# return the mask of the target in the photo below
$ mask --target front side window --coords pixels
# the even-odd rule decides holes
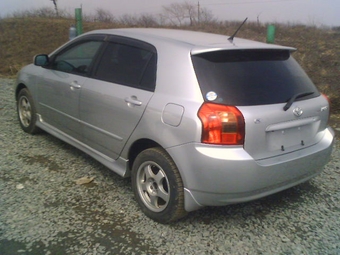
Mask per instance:
[[[155,87],[156,73],[156,54],[148,50],[124,44],[109,42],[98,64],[94,74],[95,78],[111,82],[147,90],[153,91]]]
[[[52,63],[52,69],[65,72],[71,73],[82,74],[84,75],[88,73],[91,64],[98,50],[102,43],[103,42],[97,41],[87,41],[70,48],[57,55]]]
[[[290,52],[286,50],[229,50],[204,53],[192,56],[194,67],[204,98],[209,100],[209,95],[215,95],[212,99],[215,102],[230,105],[244,106],[283,103],[299,93],[308,93],[310,95],[302,98],[305,99],[316,97],[319,93],[313,83],[295,60],[290,56]]]

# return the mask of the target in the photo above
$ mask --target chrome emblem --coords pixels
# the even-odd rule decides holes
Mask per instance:
[[[302,108],[298,107],[297,106],[294,110],[293,108],[293,112],[296,117],[300,117],[303,113],[303,112]]]
[[[210,101],[212,101],[216,100],[218,96],[216,95],[218,94],[213,91],[211,91],[206,94],[206,99]]]

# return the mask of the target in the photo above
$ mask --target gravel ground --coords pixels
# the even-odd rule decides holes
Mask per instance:
[[[129,179],[123,179],[80,151],[45,133],[32,136],[21,131],[16,116],[12,85],[14,81],[10,79],[0,79],[0,147],[1,151],[0,166],[0,255],[29,254],[175,254],[340,254],[340,155],[339,146],[334,150],[332,159],[321,175],[306,183],[274,195],[253,202],[222,207],[207,208],[194,212],[175,224],[163,225],[153,222],[141,213],[133,197]],[[79,185],[74,181],[85,176],[94,177],[94,182],[84,185]]]

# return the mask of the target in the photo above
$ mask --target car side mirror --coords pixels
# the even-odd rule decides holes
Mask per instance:
[[[39,66],[47,66],[49,63],[49,59],[48,55],[44,54],[39,54],[41,55],[36,55],[34,58],[34,65]]]

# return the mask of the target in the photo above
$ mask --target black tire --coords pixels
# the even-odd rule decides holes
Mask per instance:
[[[18,118],[21,128],[26,132],[30,134],[34,134],[39,132],[40,130],[36,125],[37,118],[35,105],[31,95],[28,90],[26,88],[22,89],[21,89],[18,95],[17,106],[17,110]]]
[[[187,213],[184,208],[184,189],[182,180],[179,172],[174,162],[168,154],[162,148],[151,148],[141,152],[134,161],[132,169],[132,188],[136,199],[144,214],[150,218],[156,221],[164,224],[172,222],[184,217]]]

